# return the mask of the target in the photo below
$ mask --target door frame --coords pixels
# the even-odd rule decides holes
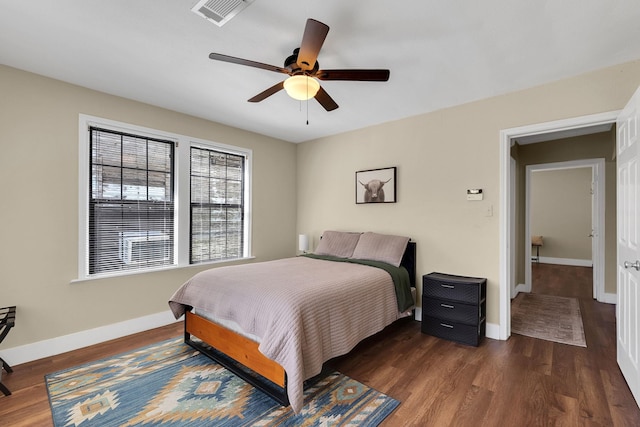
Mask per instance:
[[[565,170],[580,168],[591,168],[591,174],[593,195],[589,214],[591,219],[592,230],[591,257],[593,272],[593,298],[602,302],[604,294],[605,230],[604,214],[605,210],[605,161],[602,157],[594,159],[582,159],[570,161],[531,165],[526,166],[525,225],[525,286],[521,290],[525,292],[531,292],[532,283],[531,240],[531,176],[533,172],[540,171]]]
[[[500,153],[500,216],[499,227],[500,231],[499,292],[500,310],[499,339],[504,340],[508,339],[511,334],[511,313],[510,306],[512,290],[515,286],[514,280],[515,250],[515,226],[516,221],[515,212],[515,173],[511,161],[511,148],[513,140],[527,136],[545,134],[568,131],[616,122],[619,110],[602,113],[506,129],[501,130],[499,135]]]

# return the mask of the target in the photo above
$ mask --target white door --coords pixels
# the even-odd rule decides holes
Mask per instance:
[[[639,217],[640,213],[639,198],[640,187],[638,165],[639,156],[638,129],[640,118],[640,89],[638,89],[618,118],[617,123],[617,197],[618,201],[617,218],[617,271],[617,361],[637,403],[640,403],[640,368],[639,361],[640,327],[640,264]]]
[[[591,257],[593,264],[593,282],[592,297],[598,301],[602,300],[602,293],[604,293],[604,265],[603,261],[604,255],[604,251],[601,247],[604,241],[599,230],[604,229],[604,218],[601,219],[604,203],[604,196],[601,192],[601,186],[604,190],[601,179],[604,178],[604,162],[602,161],[592,165],[591,204],[591,231],[589,235],[592,244]]]

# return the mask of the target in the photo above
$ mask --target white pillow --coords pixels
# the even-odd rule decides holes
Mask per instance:
[[[361,233],[351,232],[325,231],[322,235],[321,239],[314,253],[320,255],[328,255],[343,258],[349,258],[351,257],[360,237]]]
[[[367,232],[361,235],[351,257],[357,259],[380,261],[399,267],[405,250],[410,238],[399,236],[378,234],[371,232]]]

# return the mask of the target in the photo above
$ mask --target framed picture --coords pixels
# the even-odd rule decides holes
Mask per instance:
[[[356,172],[356,180],[355,184],[356,190],[356,204],[373,203],[396,203],[396,167],[387,168],[359,171]]]

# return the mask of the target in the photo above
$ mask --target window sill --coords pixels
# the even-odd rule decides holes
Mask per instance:
[[[153,274],[180,269],[190,269],[207,266],[212,266],[210,267],[226,264],[242,263],[256,258],[253,256],[249,256],[247,257],[216,261],[212,261],[194,264],[182,265],[176,265],[167,267],[143,270],[139,271],[130,271],[104,274],[85,277],[71,280],[69,284],[73,284],[87,282],[91,282],[96,280],[113,279],[144,274]]]

